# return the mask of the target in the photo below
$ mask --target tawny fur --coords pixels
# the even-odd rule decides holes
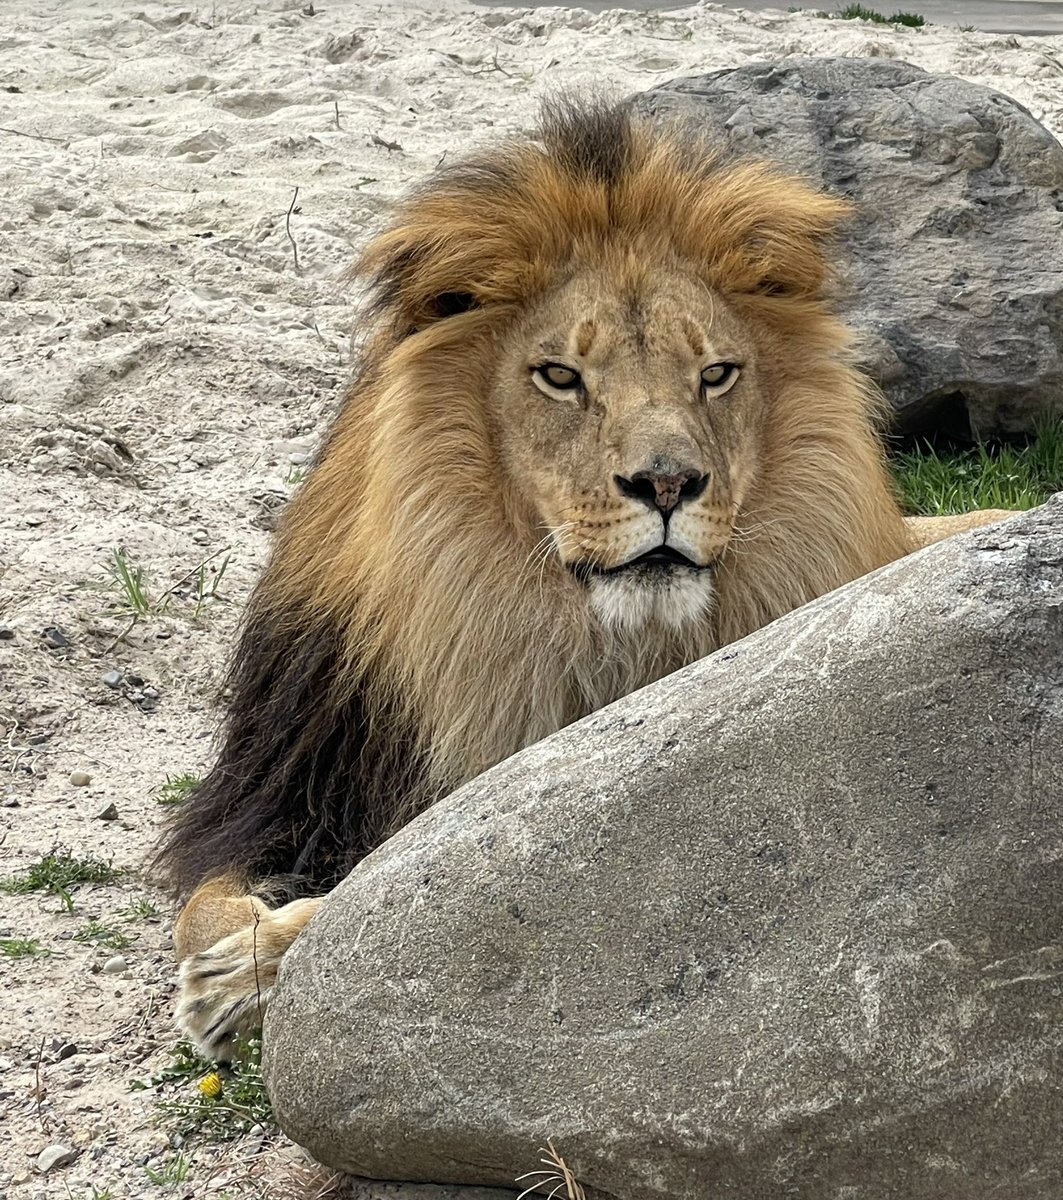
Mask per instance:
[[[356,268],[373,288],[375,316],[360,369],[315,467],[290,507],[269,566],[256,590],[232,680],[234,699],[219,765],[179,818],[160,854],[160,865],[182,895],[218,872],[235,881],[289,871],[326,886],[415,813],[496,762],[578,718],[946,532],[912,533],[897,507],[876,429],[880,398],[849,362],[850,337],[825,298],[826,245],[847,206],[768,165],[726,161],[682,131],[654,129],[618,109],[591,108],[548,113],[540,140],[507,143],[490,155],[441,173],[400,207],[390,228],[372,242]],[[738,441],[717,446],[727,480],[701,527],[723,538],[715,563],[713,604],[694,620],[649,623],[633,638],[593,616],[585,589],[563,562],[566,533],[554,534],[529,497],[527,478],[539,469],[535,449],[505,451],[506,384],[498,374],[532,313],[543,315],[565,281],[589,277],[607,298],[635,296],[671,272],[732,322],[757,364],[757,391],[744,401],[757,416]],[[206,1051],[221,1055],[260,1010],[246,1000],[249,963],[272,981],[280,955],[314,909],[305,905],[277,919],[256,907],[254,924],[184,963],[183,1021]],[[199,929],[215,934],[247,922],[239,881],[197,893]],[[584,482],[588,495],[625,470],[604,451]],[[604,525],[625,521],[613,494],[600,502]],[[705,326],[687,335],[694,354]]]

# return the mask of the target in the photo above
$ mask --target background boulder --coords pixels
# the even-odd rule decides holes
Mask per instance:
[[[697,1200],[898,1200],[1060,1200],[1063,1183],[1063,497],[1033,512],[932,547],[856,582],[524,751],[437,805],[368,858],[336,891],[288,955],[266,1022],[264,1068],[282,1128],[326,1164],[366,1176],[513,1186],[549,1137],[592,1196]]]
[[[845,239],[848,317],[865,334],[864,365],[890,397],[900,432],[942,431],[952,436],[1030,433],[1040,415],[1063,412],[1063,146],[1017,102],[989,88],[892,60],[849,58],[792,58],[677,80],[640,96],[635,104],[646,113],[682,112],[737,151],[765,155],[795,168],[859,205],[859,215]]]

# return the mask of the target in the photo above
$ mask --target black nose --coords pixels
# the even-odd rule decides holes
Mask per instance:
[[[650,468],[641,470],[628,477],[617,475],[615,481],[618,488],[623,495],[639,500],[667,516],[683,501],[694,499],[703,493],[708,483],[708,476],[691,467],[674,466],[668,463],[663,469]]]

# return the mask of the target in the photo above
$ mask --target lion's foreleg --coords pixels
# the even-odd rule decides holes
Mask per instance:
[[[957,514],[934,517],[907,517],[905,521],[909,532],[912,549],[919,549],[968,530],[1005,520],[1015,515],[1015,511],[988,509]]]
[[[208,884],[195,893],[179,917],[173,937],[180,965],[176,1021],[203,1056],[220,1061],[231,1059],[238,1041],[259,1031],[282,957],[317,910],[321,898],[297,900],[273,910],[256,897],[226,895],[219,886]]]

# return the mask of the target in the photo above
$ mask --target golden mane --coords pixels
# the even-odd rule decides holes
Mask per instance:
[[[254,594],[230,680],[233,697],[219,761],[169,831],[157,862],[179,893],[224,869],[260,875],[295,874],[325,886],[423,807],[502,758],[610,701],[905,553],[908,547],[875,432],[876,394],[847,361],[849,336],[824,298],[825,246],[847,206],[766,164],[725,159],[680,128],[657,128],[620,107],[558,105],[548,111],[537,141],[516,141],[438,173],[403,203],[354,269],[371,284],[370,327],[360,368],[311,473],[290,505],[270,563]],[[734,538],[718,567],[716,609],[694,633],[661,630],[629,642],[594,623],[535,554],[542,535],[512,495],[496,454],[484,397],[491,386],[500,346],[525,311],[577,264],[600,263],[635,276],[644,263],[683,263],[770,343],[770,394],[756,473]]]

